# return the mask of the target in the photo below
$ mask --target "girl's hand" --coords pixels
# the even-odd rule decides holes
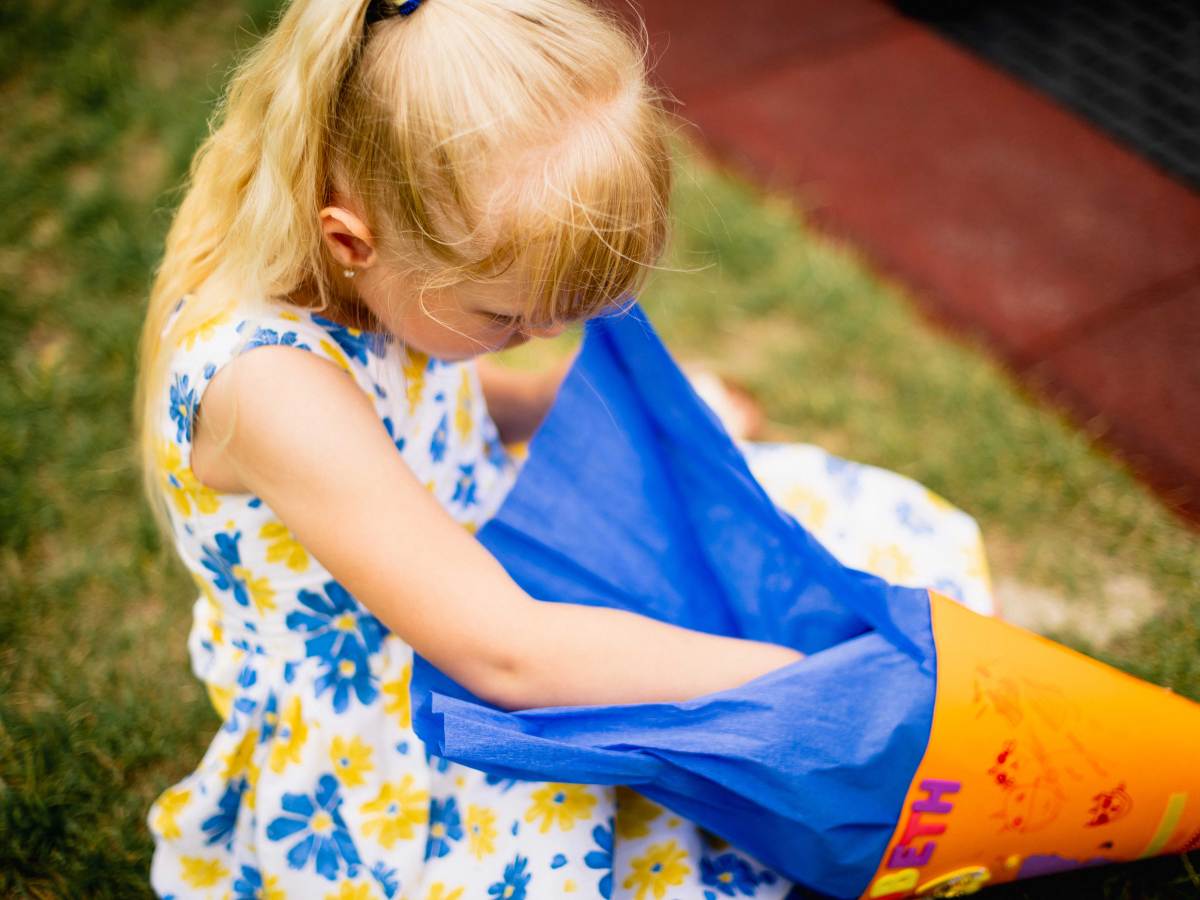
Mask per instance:
[[[243,354],[218,372],[205,393],[193,450],[193,469],[201,482],[225,491],[255,493],[330,573],[401,639],[479,697],[505,708],[678,700],[733,687],[801,657],[785,647],[699,633],[619,610],[535,601],[522,591],[493,557],[443,510],[407,467],[363,392],[335,365],[294,347],[262,346]]]

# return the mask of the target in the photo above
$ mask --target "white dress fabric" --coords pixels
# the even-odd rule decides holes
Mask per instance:
[[[176,549],[200,588],[189,640],[190,660],[224,721],[195,771],[157,798],[147,818],[156,843],[150,882],[166,897],[428,900],[517,900],[568,896],[665,900],[669,898],[784,897],[792,885],[747,856],[628,788],[502,780],[428,754],[412,729],[409,699],[412,651],[333,579],[258,497],[211,491],[190,470],[193,420],[207,383],[234,356],[260,346],[285,345],[311,352],[342,368],[368,396],[405,461],[454,519],[473,531],[495,512],[516,476],[516,464],[500,444],[472,364],[434,361],[380,335],[355,331],[295,307],[269,303],[214,317],[182,338],[172,354],[157,460],[169,499]],[[981,546],[974,522],[907,479],[798,445],[746,445],[752,468],[773,496],[846,562],[902,582],[932,585],[982,611],[991,609]]]

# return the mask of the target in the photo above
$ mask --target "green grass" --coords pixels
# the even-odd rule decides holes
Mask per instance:
[[[140,498],[129,414],[138,323],[180,176],[202,133],[234,48],[266,26],[274,2],[190,4],[160,0],[68,1],[0,6],[0,86],[7,116],[1,135],[0,197],[6,214],[0,221],[0,463],[0,895],[123,897],[145,895],[151,842],[142,820],[153,796],[194,767],[217,723],[187,666],[184,645],[192,587],[164,547]],[[1060,636],[1140,675],[1200,698],[1200,542],[1083,436],[1016,388],[979,350],[956,343],[921,320],[904,294],[844,249],[811,234],[785,201],[766,198],[689,154],[680,175],[678,240],[668,265],[685,271],[659,273],[646,293],[646,303],[670,342],[685,356],[704,359],[754,390],[767,408],[773,437],[808,441],[916,477],[980,518],[999,580],[1047,591],[1086,613],[1101,601],[1120,602],[1130,583],[1162,606],[1148,622],[1090,648],[1068,630]],[[1011,887],[993,896],[1197,897],[1200,881],[1179,857]]]

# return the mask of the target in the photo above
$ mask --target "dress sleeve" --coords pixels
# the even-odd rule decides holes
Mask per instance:
[[[310,352],[327,360],[343,370],[370,397],[377,397],[377,389],[365,366],[356,360],[367,336],[323,320],[304,311],[268,309],[262,311],[232,310],[217,313],[184,332],[171,336],[174,343],[163,387],[165,412],[160,425],[160,451],[166,467],[189,471],[196,417],[205,391],[218,371],[237,356],[262,346],[287,346]]]

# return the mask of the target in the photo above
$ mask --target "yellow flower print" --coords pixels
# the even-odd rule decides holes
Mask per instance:
[[[956,507],[940,495],[928,489],[925,489],[925,496],[928,502],[937,510],[947,512],[956,511]]]
[[[589,818],[593,807],[597,801],[584,785],[561,783],[548,783],[536,791],[531,795],[533,802],[525,816],[525,821],[532,822],[541,819],[539,831],[546,834],[555,823],[563,832],[572,829],[577,818]]]
[[[428,894],[426,900],[460,900],[463,894],[464,888],[460,887],[450,890],[441,882],[435,882],[431,886]]]
[[[164,792],[156,801],[152,825],[154,831],[164,839],[169,840],[178,839],[181,835],[181,831],[176,818],[191,799],[191,789],[171,788]]]
[[[406,395],[409,405],[410,414],[417,407],[424,389],[424,377],[428,364],[429,359],[427,355],[410,349],[406,351],[406,357],[403,369],[406,385]]]
[[[469,844],[469,852],[480,860],[494,852],[494,842],[497,835],[495,824],[496,818],[494,812],[489,808],[471,804],[468,807],[465,822]]]
[[[616,793],[617,799],[617,810],[615,820],[615,831],[620,839],[631,840],[650,835],[650,823],[664,813],[664,808],[633,790],[625,786],[619,786]]]
[[[286,900],[286,894],[284,890],[278,886],[279,876],[264,875],[262,886],[254,896],[258,900]]]
[[[193,578],[206,602],[207,610],[207,627],[209,640],[215,645],[222,645],[224,637],[224,632],[221,615],[221,607],[214,594],[211,585],[201,577],[193,573]]]
[[[252,762],[248,762],[246,767],[245,774],[247,786],[242,798],[248,809],[254,811],[256,803],[256,791],[257,783],[261,771],[261,767]]]
[[[276,606],[274,599],[275,592],[266,576],[255,577],[249,569],[241,565],[233,565],[232,570],[233,577],[244,583],[256,610],[261,613],[267,611],[274,610]]]
[[[903,583],[915,575],[915,571],[908,555],[898,546],[894,544],[872,547],[866,569],[871,572],[893,582]]]
[[[190,572],[193,581],[204,598],[209,612],[214,619],[219,619],[221,612],[221,607],[211,586],[204,576],[195,572]]]
[[[205,342],[211,339],[216,328],[229,319],[230,311],[226,310],[209,317],[181,335],[178,344],[188,350],[192,349],[198,341]]]
[[[472,398],[471,384],[468,370],[465,366],[462,370],[460,384],[458,391],[455,418],[455,426],[461,438],[465,441],[469,436],[473,427],[472,408]]]
[[[257,742],[258,730],[248,730],[242,737],[233,751],[223,756],[225,766],[221,774],[221,778],[227,781],[231,781],[242,776],[251,764],[251,758]]]
[[[782,499],[782,507],[791,514],[803,525],[810,530],[817,531],[825,524],[829,509],[827,501],[819,495],[801,486],[796,486],[786,492]]]
[[[392,848],[397,841],[411,839],[416,836],[416,827],[428,821],[429,809],[429,791],[417,789],[413,786],[413,776],[406,774],[401,781],[384,783],[376,799],[362,805],[361,810],[363,814],[379,814],[366,820],[362,832],[367,836],[378,834],[377,841],[386,849]]]
[[[223,756],[225,767],[220,776],[228,782],[244,776],[246,778],[247,786],[242,798],[248,809],[253,810],[255,806],[257,781],[260,773],[260,767],[253,762],[252,755],[257,744],[258,730],[248,730],[231,753]]]
[[[330,747],[330,757],[337,777],[347,787],[362,786],[365,782],[364,774],[375,769],[372,760],[373,748],[365,744],[356,736],[348,741],[340,736],[335,736]]]
[[[299,763],[303,747],[306,742],[308,734],[308,726],[303,718],[300,697],[296,695],[292,697],[282,715],[280,725],[272,740],[269,764],[272,771],[278,774],[283,772],[288,765]]]
[[[325,900],[372,900],[372,896],[369,883],[364,883],[359,885],[355,885],[350,882],[342,882],[339,891],[335,893],[330,893],[325,895]]]
[[[211,703],[218,716],[223,720],[227,719],[232,711],[234,690],[228,687],[224,687],[211,683],[206,683],[206,690]]]
[[[320,348],[329,356],[331,360],[349,374],[351,370],[349,361],[339,347],[327,340],[321,339],[319,343]]]
[[[386,713],[396,715],[401,728],[411,728],[411,710],[410,687],[412,668],[411,663],[405,665],[398,679],[382,683],[382,689],[384,696],[388,699],[384,709]]]
[[[262,526],[258,536],[268,542],[266,557],[268,562],[284,562],[289,569],[298,572],[306,571],[310,562],[307,552],[282,522],[274,521]]]
[[[181,857],[181,878],[188,886],[196,888],[206,888],[214,886],[228,875],[229,871],[224,867],[219,859],[206,859],[195,857]]]
[[[564,893],[572,893],[576,891],[577,886],[575,881],[571,879],[566,879],[562,889]]]
[[[967,559],[967,565],[966,574],[970,577],[979,579],[986,585],[990,585],[990,571],[982,542],[977,540],[969,547],[963,549]]]
[[[677,846],[675,840],[652,845],[644,855],[633,860],[631,873],[622,884],[627,889],[636,887],[635,900],[643,900],[650,891],[657,900],[661,900],[667,892],[668,888],[683,884],[684,876],[692,870],[684,861],[688,855],[685,850]]]
[[[159,441],[156,454],[157,464],[164,477],[166,494],[181,515],[191,516],[193,505],[200,514],[214,514],[219,510],[220,502],[215,491],[202,484],[190,469],[183,466],[182,456],[178,445],[170,441]]]

